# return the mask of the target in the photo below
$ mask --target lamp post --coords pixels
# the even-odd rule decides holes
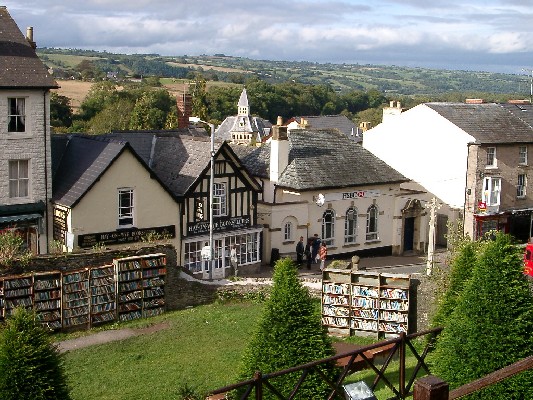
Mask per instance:
[[[209,197],[209,264],[210,262],[209,271],[209,279],[212,279],[213,270],[214,266],[214,248],[213,225],[213,209],[214,181],[214,158],[215,154],[214,145],[214,133],[215,129],[214,124],[212,124],[202,120],[198,117],[189,117],[189,122],[194,124],[199,123],[204,123],[210,127],[210,144],[211,142],[210,151],[210,174]]]
[[[530,103],[533,103],[533,68],[531,71],[530,88]],[[523,69],[521,70],[524,72],[530,73],[529,72],[529,70]]]

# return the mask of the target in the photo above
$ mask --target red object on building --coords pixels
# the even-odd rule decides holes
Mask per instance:
[[[524,253],[524,274],[528,275],[533,277],[533,243],[528,243],[526,246]]]
[[[177,96],[177,100],[178,122],[178,128],[187,128],[189,125],[189,117],[192,116],[192,95],[188,94],[183,93],[183,94]]]

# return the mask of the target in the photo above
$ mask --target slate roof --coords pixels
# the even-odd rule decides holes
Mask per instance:
[[[0,6],[0,88],[55,88],[59,87],[37,55],[35,51],[20,30],[15,22],[10,15],[5,6]]]
[[[74,135],[69,137],[66,146],[64,139],[52,139],[52,146],[57,148],[51,152],[55,158],[52,163],[56,165],[56,173],[53,177],[53,190],[52,201],[72,208],[83,197],[125,149],[129,147],[127,143],[107,140],[100,137],[86,137]]]
[[[476,104],[458,103],[425,103],[426,106],[432,109],[445,118],[475,138],[477,143],[486,144],[526,143],[533,141],[533,130],[532,125],[525,122],[524,119],[517,118],[518,110],[503,104],[489,103]]]
[[[348,137],[358,142],[362,142],[362,135],[357,135],[358,129],[356,125],[348,118],[344,115],[326,115],[322,116],[303,116],[293,118],[299,123],[301,124],[302,118],[308,122],[306,129],[317,129],[321,130],[326,129],[336,129],[338,130]]]
[[[504,103],[506,104],[501,104],[501,106],[526,123],[533,128],[533,104],[518,104]]]
[[[406,182],[410,180],[404,176],[360,145],[355,143],[337,130],[291,130],[289,134],[289,163],[287,167],[282,173],[277,185],[281,187],[303,191],[321,189],[329,189],[370,185]],[[248,170],[256,176],[269,179],[270,143],[259,148],[232,145],[232,147],[239,156]]]
[[[262,118],[253,116],[229,116],[218,126],[215,132],[215,136],[217,139],[231,141],[232,139],[231,132],[242,132],[244,133],[257,132],[259,136],[259,141],[269,135],[272,126],[271,122]]]

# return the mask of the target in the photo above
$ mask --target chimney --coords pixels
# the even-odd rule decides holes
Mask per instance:
[[[26,39],[29,43],[32,48],[35,49],[37,48],[36,44],[33,40],[33,27],[27,27],[26,34]]]
[[[288,164],[289,148],[289,144],[287,132],[287,127],[281,127],[276,125],[272,127],[270,163],[270,182],[277,183],[281,174],[286,168]]]
[[[471,98],[472,99],[466,99],[465,102],[467,104],[481,104],[485,103],[484,99],[478,99],[480,98],[475,99]]]
[[[192,95],[184,93],[177,96],[177,102],[178,124],[178,128],[187,128],[189,125],[189,117],[192,116]]]
[[[276,125],[281,126],[283,125],[283,120],[282,116],[278,116],[277,118],[277,122]]]
[[[371,122],[365,121],[366,122],[362,122],[359,124],[359,128],[363,131],[361,132],[365,132],[371,128]]]

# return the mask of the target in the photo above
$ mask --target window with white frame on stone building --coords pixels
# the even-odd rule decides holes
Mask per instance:
[[[123,188],[118,190],[118,223],[119,227],[125,227],[134,225],[134,190],[130,188]]]
[[[368,208],[367,213],[366,236],[366,240],[378,240],[378,209],[376,205],[372,205]]]
[[[488,147],[487,150],[487,154],[486,167],[496,167],[497,165],[496,152],[496,148],[494,147]]]
[[[483,182],[482,201],[488,206],[496,206],[500,204],[501,180],[501,178],[497,177],[485,177]]]
[[[287,241],[292,240],[292,231],[293,231],[291,222],[286,222],[284,225],[284,240]]]
[[[356,241],[357,219],[357,211],[354,207],[350,207],[346,212],[345,225],[345,236],[344,241],[346,244],[355,243]]]
[[[227,214],[226,191],[226,187],[224,183],[214,183],[213,200],[213,217],[224,216]]]
[[[517,197],[525,197],[526,195],[526,175],[524,174],[518,174],[517,179]]]
[[[335,210],[329,209],[324,212],[322,219],[322,241],[328,246],[334,245],[335,225]]]
[[[25,111],[25,98],[8,98],[8,132],[25,132],[26,128],[25,127],[26,118]]]
[[[522,165],[527,165],[527,146],[520,146],[519,149],[519,164]]]
[[[10,160],[8,165],[9,171],[8,170],[9,178],[8,176],[9,184],[9,198],[23,198],[29,196],[29,160]]]

